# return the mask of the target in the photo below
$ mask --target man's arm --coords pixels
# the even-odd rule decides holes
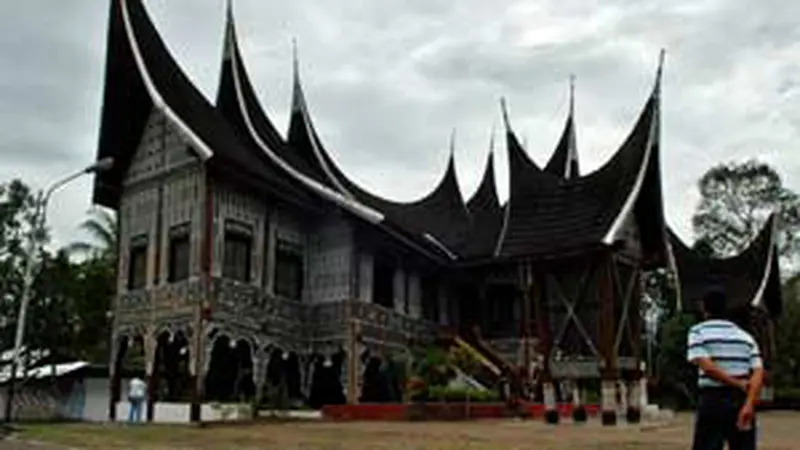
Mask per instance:
[[[697,329],[693,328],[689,332],[688,337],[687,360],[701,369],[706,376],[730,386],[744,390],[746,389],[747,381],[732,377],[722,370],[711,358],[702,336]]]
[[[737,420],[737,427],[741,430],[746,430],[751,427],[755,412],[755,408],[760,398],[760,392],[763,385],[764,375],[763,362],[760,355],[760,350],[756,341],[752,339],[750,361],[751,369],[752,373],[747,388],[747,397],[745,402],[739,412]]]
[[[704,374],[720,382],[739,389],[745,390],[748,384],[747,380],[744,380],[737,378],[731,376],[724,371],[708,357],[699,357],[701,358],[696,358],[690,361],[704,371]]]
[[[760,368],[754,369],[753,373],[750,378],[747,387],[747,401],[749,404],[756,405],[760,399],[761,391],[763,386],[764,376],[764,369],[759,367]]]
[[[748,384],[747,395],[747,403],[754,405],[758,403],[763,385],[764,379],[764,375],[763,362],[760,353],[760,349],[756,341],[754,339],[752,343],[750,356],[751,374]]]

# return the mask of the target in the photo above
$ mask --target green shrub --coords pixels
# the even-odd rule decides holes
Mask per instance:
[[[484,391],[468,388],[458,388],[442,386],[434,386],[429,388],[428,395],[428,399],[432,401],[447,402],[453,402],[453,403],[470,401],[478,403],[493,402],[499,402],[500,398],[498,393],[490,390]]]

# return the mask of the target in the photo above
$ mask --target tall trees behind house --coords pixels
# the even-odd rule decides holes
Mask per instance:
[[[744,250],[758,233],[771,213],[775,212],[778,216],[776,237],[781,259],[781,267],[786,276],[796,271],[800,245],[800,197],[784,185],[776,170],[765,163],[752,160],[743,162],[728,162],[712,167],[700,179],[698,185],[701,197],[692,221],[695,236],[694,249],[709,256],[724,257],[732,256]],[[680,403],[690,400],[690,388],[694,386],[696,373],[685,363],[686,332],[695,319],[680,314],[673,308],[675,288],[668,274],[658,272],[648,275],[646,297],[661,313],[659,323],[658,344],[656,348],[657,372],[663,384]],[[788,280],[784,293],[784,312],[776,327],[777,358],[771,371],[778,388],[791,386],[800,387],[800,318],[800,275]]]
[[[754,160],[743,162],[730,162],[714,166],[703,175],[698,184],[701,199],[692,220],[693,229],[696,239],[696,245],[710,249],[714,255],[723,257],[735,255],[748,246],[749,242],[757,235],[769,215],[774,212],[778,215],[777,228],[777,241],[781,257],[782,266],[787,269],[791,268],[800,248],[800,197],[785,186],[778,172],[767,164]]]
[[[29,308],[25,344],[31,347],[50,349],[57,357],[67,359],[74,358],[85,359],[95,362],[104,362],[108,357],[108,343],[109,335],[108,312],[114,289],[114,271],[116,259],[116,228],[114,216],[104,211],[95,212],[82,226],[94,240],[90,243],[75,244],[53,253],[42,250],[35,261],[33,292]],[[8,348],[12,346],[21,295],[25,256],[35,205],[35,198],[30,188],[21,179],[0,184],[0,348]],[[69,257],[80,250],[86,257],[80,261],[72,261]],[[41,249],[49,242],[48,235],[37,237]]]
[[[90,240],[86,241],[76,241],[68,245],[67,249],[72,253],[90,257],[96,259],[104,259],[112,262],[116,261],[117,243],[117,221],[115,213],[107,209],[100,207],[96,207],[89,211],[89,216],[80,224],[80,229],[89,236]]]

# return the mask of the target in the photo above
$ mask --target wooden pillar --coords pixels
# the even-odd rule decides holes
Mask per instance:
[[[203,278],[203,287],[204,293],[197,299],[194,310],[194,320],[193,333],[190,345],[191,354],[189,360],[190,383],[191,387],[190,423],[199,423],[202,419],[201,409],[204,393],[205,375],[207,364],[205,352],[205,330],[206,310],[210,318],[212,304],[214,240],[214,193],[211,177],[206,173],[204,178],[205,184],[205,198],[203,216],[201,247],[201,271]]]
[[[533,285],[531,276],[530,269],[526,275],[526,280],[524,288],[522,291],[521,306],[521,345],[523,345],[523,354],[522,369],[520,372],[522,394],[527,394],[530,389],[531,382],[530,377],[531,356],[529,343],[531,338],[531,317],[532,311],[531,298]]]
[[[615,425],[617,421],[616,383],[618,378],[617,359],[614,348],[616,332],[615,307],[615,293],[613,275],[613,255],[609,253],[598,262],[602,267],[599,273],[598,282],[600,307],[599,324],[599,331],[600,357],[599,366],[601,378],[601,410],[602,424],[608,426]]]
[[[252,411],[253,418],[257,418],[259,407],[260,409],[264,396],[264,390],[266,379],[266,372],[272,352],[264,349],[265,348],[257,348],[252,352],[252,356],[253,372],[252,370],[253,381],[255,388],[255,394]]]
[[[549,304],[548,299],[545,295],[545,278],[541,273],[535,272],[532,266],[528,264],[526,270],[530,282],[528,287],[530,296],[532,296],[536,320],[537,332],[542,348],[543,363],[541,370],[541,379],[545,412],[545,422],[556,425],[560,419],[556,404],[555,391],[551,371],[552,338],[549,327]]]
[[[360,328],[359,324],[355,318],[353,300],[348,300],[347,305],[347,325],[348,329],[347,336],[347,344],[348,348],[347,353],[347,403],[350,404],[357,404],[360,394],[358,391],[359,382],[360,364],[357,340],[360,333]]]
[[[191,340],[189,345],[190,349],[189,362],[190,404],[189,419],[191,423],[198,423],[202,420],[201,413],[201,407],[203,400],[205,377],[206,368],[208,364],[205,353],[205,344],[202,315],[202,302],[198,302],[198,306],[196,309],[195,325],[192,330]]]
[[[274,295],[275,291],[276,252],[277,248],[278,211],[267,211],[267,218],[264,233],[264,238],[266,245],[264,246],[266,254],[265,259],[262,283],[267,293]]]
[[[127,347],[127,342],[124,344],[121,343],[119,338],[112,335],[109,368],[109,392],[108,419],[110,423],[116,421],[116,405],[120,398],[121,380],[120,380],[122,348]]]
[[[634,367],[627,382],[627,394],[628,392],[626,418],[629,423],[639,423],[641,420],[641,411],[644,406],[641,402],[641,388],[643,376],[641,352],[641,339],[642,333],[641,326],[640,307],[644,291],[643,280],[641,270],[638,266],[634,266],[631,275],[635,279],[631,280],[634,286],[630,303],[630,308],[627,318],[629,325],[632,354],[634,363]]]
[[[156,398],[156,380],[154,376],[157,361],[156,354],[158,346],[157,340],[154,334],[155,328],[149,326],[143,338],[143,342],[145,357],[145,382],[147,387],[146,410],[146,422],[152,422],[154,417],[154,410]]]

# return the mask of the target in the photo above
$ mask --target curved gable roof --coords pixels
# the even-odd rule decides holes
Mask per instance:
[[[158,33],[140,0],[113,0],[110,8],[105,87],[97,158],[114,157],[115,163],[111,171],[96,174],[94,189],[94,202],[115,208],[120,200],[122,175],[126,172],[137,147],[147,119],[153,109],[159,110],[180,133],[200,159],[207,162],[209,168],[236,174],[238,179],[251,186],[276,192],[281,196],[295,198],[299,195],[306,200],[290,183],[279,177],[269,183],[265,183],[265,173],[270,173],[270,169],[260,155],[240,143],[235,134],[220,114],[195,87],[173,58]]]
[[[662,208],[659,183],[658,132],[661,70],[660,64],[655,86],[635,126],[623,144],[607,163],[592,173],[567,179],[541,170],[525,154],[507,124],[510,190],[507,217],[495,255],[508,258],[553,258],[611,245],[622,238],[622,231],[632,216],[637,220],[642,218],[641,210],[653,213],[658,217]],[[642,242],[656,254],[652,259],[663,259],[663,235],[657,232],[663,228],[656,222],[653,242]]]
[[[669,228],[668,233],[674,267],[677,275],[680,292],[679,299],[681,308],[692,311],[698,311],[697,303],[709,289],[720,289],[725,292],[729,302],[729,309],[734,310],[750,306],[766,308],[774,317],[782,312],[781,285],[779,271],[778,256],[774,239],[775,216],[771,214],[761,230],[744,250],[737,255],[725,258],[717,258],[704,256],[688,246]]]

